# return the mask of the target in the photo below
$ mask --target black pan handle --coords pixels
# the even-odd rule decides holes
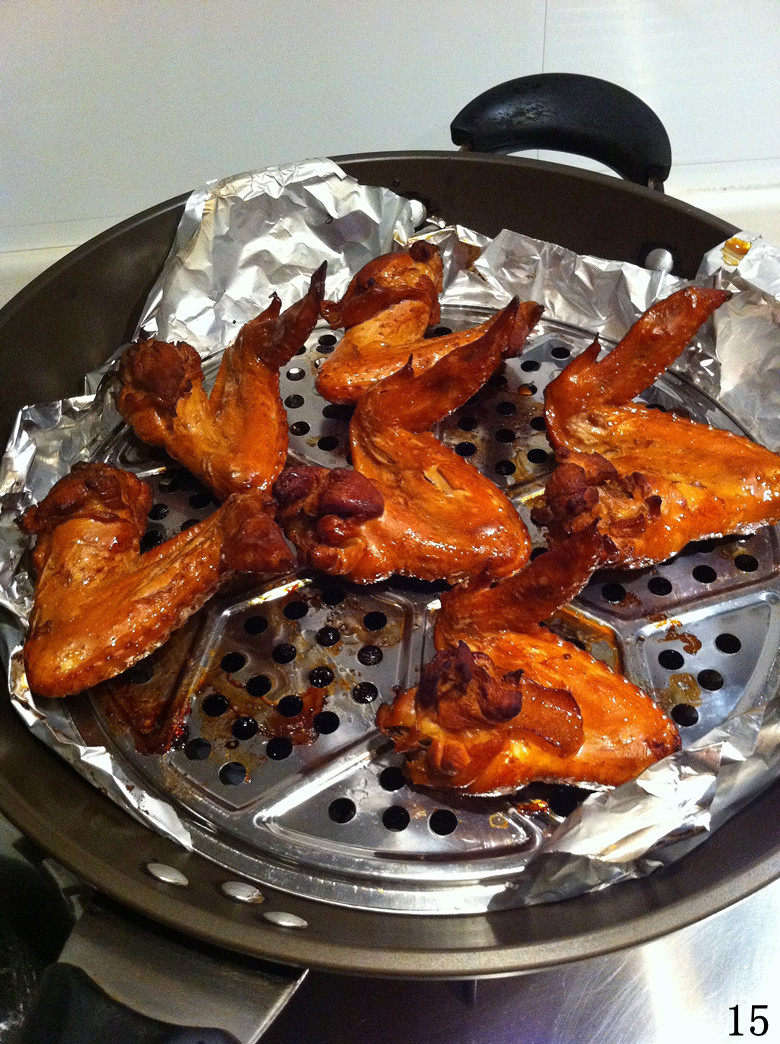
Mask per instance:
[[[451,141],[465,149],[482,152],[511,152],[537,148],[563,151],[589,157],[606,165],[628,180],[660,190],[671,169],[671,149],[668,135],[660,119],[648,105],[632,93],[613,83],[584,75],[563,73],[545,73],[507,81],[481,94],[462,109],[451,123]]]

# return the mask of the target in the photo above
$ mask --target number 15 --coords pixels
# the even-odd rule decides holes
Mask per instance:
[[[758,1012],[769,1009],[767,1004],[751,1005],[750,1034],[756,1036],[762,1036],[766,1034],[769,1027],[768,1018]],[[739,1029],[739,1005],[734,1005],[728,1009],[734,1013],[733,1022],[733,1031],[728,1035],[731,1037],[740,1037],[745,1035]]]

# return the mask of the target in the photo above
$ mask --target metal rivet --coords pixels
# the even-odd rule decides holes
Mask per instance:
[[[667,250],[663,248],[656,248],[649,251],[644,262],[644,267],[651,270],[666,272],[671,272],[674,265],[674,260],[672,254]]]
[[[189,883],[188,878],[179,870],[166,864],[154,862],[147,863],[146,869],[152,876],[165,883],[180,886],[187,886]]]
[[[221,888],[222,892],[228,897],[237,901],[248,903],[262,903],[264,899],[260,891],[254,886],[246,882],[229,880],[222,883]]]
[[[308,927],[308,922],[299,916],[283,911],[265,911],[263,914],[264,919],[280,927],[286,928],[303,929]]]

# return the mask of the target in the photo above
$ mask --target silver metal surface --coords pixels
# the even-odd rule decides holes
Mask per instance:
[[[171,936],[161,937],[158,930],[151,930],[138,921],[131,921],[99,905],[90,907],[76,924],[60,956],[59,961],[80,967],[109,995],[133,1011],[169,1024],[218,1029],[233,1035],[242,1044],[254,1044],[289,1001],[307,974],[306,970],[289,969],[248,961],[241,964],[225,960],[222,955]]]
[[[538,803],[539,787],[502,800],[448,797],[407,787],[391,744],[374,729],[376,706],[412,683],[430,653],[431,625],[439,601],[436,585],[398,581],[364,588],[298,573],[253,592],[222,596],[200,614],[188,647],[178,638],[131,672],[137,686],[172,685],[191,707],[184,743],[160,757],[139,754],[98,697],[69,701],[75,722],[87,743],[106,746],[143,789],[172,803],[199,851],[241,879],[352,907],[415,913],[478,912],[517,902],[511,887],[548,835],[584,795],[571,788],[547,788]],[[778,645],[777,575],[780,567],[776,532],[766,529],[747,539],[699,543],[666,565],[629,574],[599,575],[570,611],[559,615],[558,628],[658,697],[681,725],[684,747],[701,737],[769,678]],[[543,423],[543,387],[591,337],[563,324],[544,323],[521,358],[507,363],[479,393],[440,427],[439,436],[505,489],[527,521],[536,545],[543,543],[527,515],[553,462]],[[315,370],[337,341],[335,335],[321,327],[282,374],[281,393],[290,417],[292,456],[333,467],[348,460],[348,410],[324,402],[314,391]],[[120,427],[102,456],[147,478],[156,492],[147,542],[159,542],[214,509],[214,500],[187,473],[146,449]],[[667,374],[645,397],[652,406],[684,410],[694,417],[740,433],[741,429],[713,403],[677,376]],[[468,327],[484,318],[484,309],[444,310],[442,324]]]
[[[658,247],[649,251],[644,260],[644,266],[648,268],[660,271],[671,272],[674,266],[674,259],[670,251],[662,247]]]
[[[780,1040],[780,1009],[776,997],[777,972],[780,965],[780,881],[705,921],[643,946],[575,964],[559,970],[531,974],[512,983],[501,983],[508,995],[501,1005],[505,1017],[502,1026],[492,1025],[492,1033],[475,1039],[498,1044],[520,1040],[548,1044],[580,1044],[585,1041],[624,1042],[634,1044],[669,1044],[680,1040],[690,1044],[706,1044],[733,1039],[735,1004],[739,1009],[739,1029],[746,1039],[753,1039],[751,1027],[760,1034],[762,1022],[751,1020],[755,1014],[768,1017],[769,1030],[761,1036],[768,1042]],[[496,984],[479,984],[480,1003],[485,1003]]]
[[[770,1044],[780,1039],[780,1008],[776,1000],[776,983],[780,952],[780,881],[718,914],[650,943],[562,967],[509,978],[427,983],[402,980],[352,979],[311,971],[292,1003],[263,1037],[264,1044],[287,1044],[291,1041],[315,1040],[320,1044],[370,1040],[374,1044],[454,1044],[706,1044],[734,1041],[734,1006],[738,1006],[739,1026],[743,1041],[763,1040]],[[761,1038],[751,1034],[751,1016],[766,1016],[769,1029]],[[763,1023],[755,1020],[752,1028],[760,1033]]]
[[[780,953],[780,881],[716,915],[645,945],[553,969],[515,977],[459,983],[373,980],[308,973],[291,1003],[279,1016],[285,982],[270,975],[257,994],[246,970],[205,963],[202,987],[207,1006],[191,993],[190,966],[185,967],[190,986],[179,979],[179,950],[148,953],[143,939],[140,953],[152,959],[150,975],[138,977],[138,964],[125,981],[126,957],[107,952],[104,944],[89,942],[88,961],[69,944],[69,954],[128,1003],[147,1013],[150,1003],[159,1018],[184,1023],[231,1028],[241,1042],[258,1039],[251,1033],[265,1000],[270,1006],[263,1041],[317,1040],[321,1044],[367,1039],[379,1044],[467,1041],[471,1044],[572,1044],[601,1041],[619,1044],[705,1044],[732,1039],[736,1005],[739,1029],[747,1041],[763,1026],[754,1016],[766,1017],[769,1028],[761,1039],[770,1042],[780,1039],[780,1014],[775,995]],[[133,946],[137,927],[123,926],[115,940]],[[112,921],[96,924],[104,936],[115,931]],[[171,983],[169,969],[175,967],[176,981]],[[287,982],[288,1000],[296,985]]]
[[[268,1044],[305,1040],[323,1044],[366,1039],[378,1044],[467,1041],[471,1044],[581,1044],[584,1040],[663,1044],[679,1040],[699,1044],[728,1039],[733,1029],[733,1006],[739,1005],[740,1030],[749,1038],[753,1005],[769,1005],[758,1011],[769,1019],[766,1041],[778,1040],[778,1012],[773,995],[780,953],[780,880],[718,914],[647,944],[557,968],[514,977],[448,982],[358,978],[312,971],[307,973],[210,954],[169,934],[149,933],[145,925],[133,916],[100,907],[91,891],[51,859],[44,865],[82,916],[62,956],[85,969],[106,991],[137,1010],[180,1025],[221,1026],[246,1044],[261,1038]],[[34,872],[9,846],[21,837],[0,816],[0,851]],[[8,889],[2,898],[8,911],[19,902],[17,875],[17,893]],[[38,883],[29,898],[45,907]],[[49,919],[39,922],[43,932],[53,931]]]
[[[163,883],[182,887],[186,887],[189,883],[187,877],[180,871],[163,863],[151,862],[146,865],[147,871],[155,878]]]

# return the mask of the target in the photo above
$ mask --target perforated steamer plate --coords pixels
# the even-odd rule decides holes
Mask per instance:
[[[365,588],[302,572],[250,589],[221,595],[200,612],[186,632],[127,673],[134,686],[175,685],[190,705],[184,742],[163,755],[140,755],[101,699],[89,695],[70,702],[70,713],[86,742],[105,745],[137,785],[173,804],[191,835],[195,849],[236,876],[313,898],[366,909],[424,913],[479,912],[513,904],[512,884],[550,832],[585,794],[570,787],[529,787],[508,799],[456,798],[406,786],[393,745],[373,727],[377,706],[411,683],[432,651],[431,634],[441,586],[398,580]],[[556,623],[557,628],[656,696],[680,725],[684,747],[710,731],[744,699],[763,689],[772,673],[780,639],[778,531],[767,528],[748,538],[700,542],[664,565],[631,573],[600,573]],[[588,333],[543,320],[520,358],[503,365],[481,392],[440,426],[439,437],[507,491],[528,525],[536,546],[544,542],[529,520],[529,509],[553,463],[543,422],[543,388],[593,337]],[[343,466],[348,460],[348,409],[326,403],[314,390],[315,371],[337,342],[336,334],[319,327],[281,375],[281,393],[289,415],[292,457],[329,466]],[[150,547],[214,510],[214,500],[190,475],[164,457],[154,455],[122,427],[106,445],[103,459],[133,471],[152,485],[155,497],[144,545]],[[644,397],[647,402],[741,434],[747,434],[720,408],[679,377],[667,373]],[[484,309],[444,308],[439,332],[474,325],[486,317]],[[219,360],[205,367],[212,378]]]

